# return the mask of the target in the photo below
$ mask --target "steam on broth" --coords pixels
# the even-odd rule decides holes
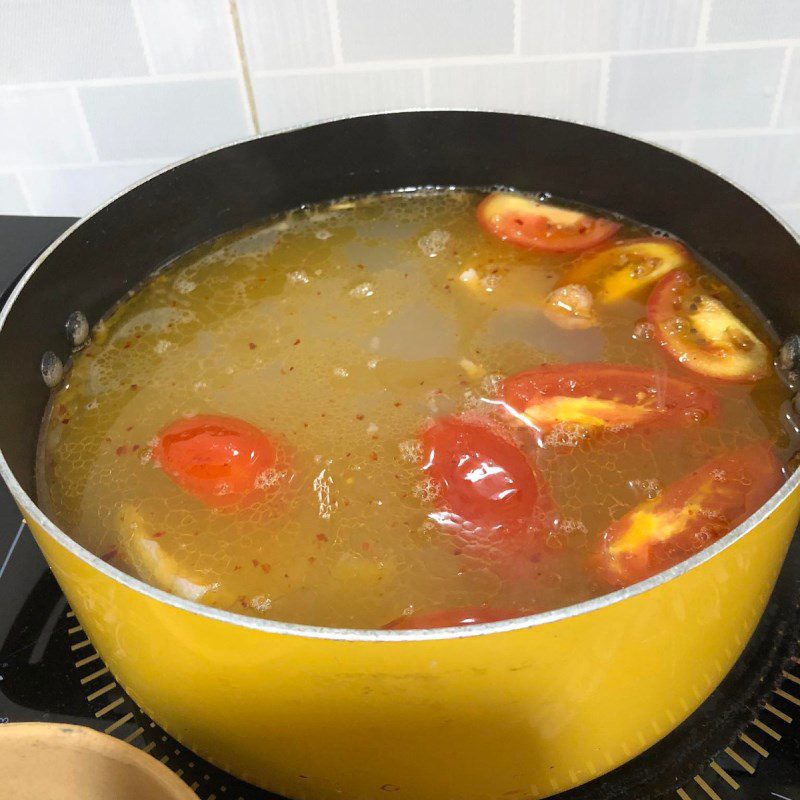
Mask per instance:
[[[701,550],[755,511],[777,488],[796,435],[782,424],[790,392],[773,367],[774,341],[755,311],[687,248],[634,222],[518,195],[429,190],[366,197],[304,209],[198,247],[157,274],[97,325],[47,406],[38,451],[38,499],[45,512],[87,549],[160,589],[222,609],[278,620],[337,627],[431,627],[501,619],[574,604],[645,578]]]

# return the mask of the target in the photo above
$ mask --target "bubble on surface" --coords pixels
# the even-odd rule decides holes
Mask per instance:
[[[652,500],[658,497],[661,493],[663,489],[662,482],[657,478],[634,478],[628,482],[637,499],[648,500]]]
[[[254,488],[261,490],[265,490],[273,488],[283,481],[289,476],[287,470],[279,470],[274,468],[270,468],[262,471],[257,475],[254,484]]]
[[[359,284],[349,291],[349,295],[354,298],[365,298],[372,297],[375,293],[375,287],[373,283],[369,282],[364,282]]]
[[[548,448],[573,448],[577,447],[589,437],[590,431],[585,426],[572,422],[560,422],[555,424],[551,430],[541,439],[542,446]]]
[[[633,325],[632,338],[637,341],[649,341],[654,338],[655,332],[654,326],[646,320],[639,320]]]
[[[287,276],[288,281],[293,284],[307,284],[311,281],[308,275],[304,270],[295,270],[288,273]]]
[[[423,456],[423,449],[421,441],[417,439],[412,439],[403,441],[398,444],[401,458],[405,462],[414,464],[421,463]]]
[[[180,275],[174,282],[175,290],[180,294],[188,294],[192,292],[197,288],[197,284],[193,281]]]
[[[271,608],[273,603],[270,597],[263,595],[257,595],[249,599],[249,604],[251,608],[262,613],[266,612]]]
[[[491,398],[496,396],[502,383],[505,378],[505,376],[499,373],[492,373],[482,378],[480,385],[481,390],[486,397]]]
[[[318,515],[320,519],[329,520],[338,507],[338,501],[333,498],[332,492],[334,480],[327,470],[328,469],[324,469],[313,479],[312,486],[316,495],[318,506]]]
[[[68,317],[65,324],[65,332],[68,340],[74,348],[79,348],[85,345],[89,336],[89,324],[85,315],[80,311],[74,311]]]
[[[56,387],[61,383],[64,372],[63,364],[61,360],[56,354],[51,351],[46,351],[42,357],[40,365],[41,374],[46,386],[52,389]]]
[[[416,483],[413,489],[413,494],[423,503],[427,505],[435,504],[441,493],[441,489],[436,481],[430,477],[426,477]]]
[[[450,233],[444,230],[435,229],[418,239],[417,244],[422,253],[429,258],[435,258],[443,252],[449,243],[451,238]]]

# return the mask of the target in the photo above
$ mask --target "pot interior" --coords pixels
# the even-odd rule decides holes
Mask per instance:
[[[0,332],[0,362],[3,370],[4,412],[0,417],[0,449],[24,491],[34,497],[34,462],[38,429],[48,394],[40,373],[41,354],[50,349],[65,361],[70,353],[63,325],[70,313],[79,309],[93,325],[111,306],[155,270],[204,241],[290,208],[346,196],[423,186],[508,187],[550,194],[616,212],[681,237],[750,296],[782,337],[795,331],[800,278],[800,247],[792,234],[752,198],[713,173],[668,151],[614,133],[551,119],[489,112],[433,111],[392,113],[346,119],[245,141],[182,163],[133,188],[86,219],[44,258],[8,310]]]

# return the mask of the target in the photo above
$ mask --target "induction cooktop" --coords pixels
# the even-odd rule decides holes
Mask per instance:
[[[800,536],[796,536],[762,622],[732,671],[709,699],[673,732],[637,758],[589,784],[557,796],[561,800],[800,800]],[[27,721],[63,722],[85,725],[132,743],[169,766],[204,800],[279,800],[276,796],[238,780],[201,759],[168,735],[128,697],[92,646],[66,602],[4,486],[0,488],[0,723]],[[5,291],[30,261],[71,223],[72,219],[45,217],[0,217],[0,291]]]

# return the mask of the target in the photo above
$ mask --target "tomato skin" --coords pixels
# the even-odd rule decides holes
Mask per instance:
[[[643,502],[614,523],[604,532],[602,545],[596,562],[600,576],[611,586],[622,587],[643,580],[677,564],[721,538],[759,509],[784,482],[781,466],[768,442],[760,442],[711,460],[666,488],[658,498]]]
[[[174,421],[159,433],[153,455],[168,477],[185,491],[211,506],[224,507],[249,504],[277,490],[291,480],[288,470],[288,461],[284,448],[258,428],[238,418],[218,415],[200,415]],[[258,487],[259,477],[269,472],[277,479]]]
[[[522,248],[543,250],[553,252],[577,252],[596,246],[616,234],[621,225],[608,219],[592,217],[582,213],[543,204],[520,195],[509,193],[495,193],[484,198],[476,209],[477,220],[488,233],[504,241]]]
[[[546,435],[559,423],[573,423],[590,432],[608,428],[619,429],[664,427],[695,423],[700,419],[714,418],[719,410],[719,401],[716,395],[690,381],[630,366],[588,362],[565,365],[547,365],[509,377],[501,384],[500,399],[510,413],[541,436]]]
[[[690,262],[689,254],[683,246],[677,242],[661,237],[642,237],[616,242],[588,251],[569,267],[555,286],[560,287],[571,284],[584,284],[596,294],[597,300],[603,303],[612,303],[620,299],[639,295],[646,288],[674,269],[682,268]]]
[[[542,479],[520,448],[484,422],[455,417],[436,419],[420,436],[423,449],[423,470],[437,491],[436,508],[429,516],[442,529],[453,536],[461,549],[469,554],[491,559],[527,552],[539,542],[542,527],[551,513],[551,500]]]
[[[523,616],[528,612],[498,609],[481,606],[471,607],[452,608],[412,614],[399,617],[383,626],[387,630],[413,630],[458,627],[490,623]]]
[[[702,376],[733,383],[753,383],[769,374],[770,358],[766,346],[731,312],[718,300],[693,292],[694,282],[686,272],[675,270],[662,278],[653,289],[647,303],[647,319],[654,327],[659,345],[681,366]],[[703,336],[703,327],[721,335],[718,341]],[[731,330],[745,346],[735,346],[735,340],[729,340]],[[693,299],[686,303],[687,294]]]

